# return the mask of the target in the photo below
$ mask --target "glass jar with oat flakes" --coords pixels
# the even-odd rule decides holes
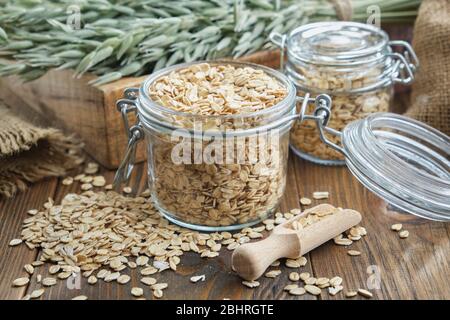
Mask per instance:
[[[135,147],[138,140],[145,139],[148,153],[148,181],[154,204],[165,218],[179,225],[202,231],[218,231],[238,229],[260,222],[276,210],[285,189],[290,130],[295,119],[304,116],[296,111],[296,102],[301,100],[304,110],[309,102],[329,106],[330,100],[326,95],[317,99],[304,99],[297,97],[295,86],[282,73],[259,65],[229,61],[191,63],[173,66],[157,72],[148,77],[139,89],[130,88],[125,92],[126,99],[118,101],[118,106],[123,115],[129,137],[129,143],[125,158],[116,175],[116,181],[126,180],[131,172]],[[139,122],[129,129],[126,115],[130,111],[136,111]]]
[[[397,83],[408,84],[413,81],[418,62],[416,55],[408,43],[401,41],[390,41],[387,34],[376,26],[352,22],[318,22],[296,28],[287,35],[271,34],[272,41],[281,48],[281,67],[289,79],[293,81],[300,96],[306,92],[313,94],[320,92],[329,94],[333,101],[330,120],[328,127],[341,131],[352,121],[362,119],[373,113],[389,111],[393,95],[393,85]],[[336,165],[345,164],[342,154],[322,143],[315,123],[312,119],[301,122],[297,121],[294,125],[290,137],[291,147],[296,154],[303,158],[321,164]],[[403,47],[406,51],[402,54],[394,52],[393,47]],[[337,136],[328,136],[329,140],[335,144],[338,140]]]

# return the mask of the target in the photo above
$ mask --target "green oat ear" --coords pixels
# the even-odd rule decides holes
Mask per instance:
[[[126,6],[115,0],[93,0],[81,6],[73,18],[80,20],[78,25],[69,25],[66,0],[43,0],[31,10],[27,1],[5,0],[0,15],[0,49],[2,57],[27,66],[25,73],[21,68],[0,69],[0,75],[16,74],[30,80],[40,77],[49,70],[75,68],[77,77],[89,71],[101,77],[94,86],[119,79],[118,69],[124,68],[129,76],[139,76],[181,62],[229,56],[239,57],[269,47],[268,36],[272,31],[284,33],[299,25],[318,20],[336,20],[343,12],[339,6],[335,7],[331,1],[304,0],[274,1],[261,0],[247,1],[185,1],[177,0],[155,1],[128,1]],[[420,0],[398,0],[394,8],[390,0],[366,0],[363,5],[353,7],[353,20],[365,21],[367,17],[366,8],[375,3],[383,13],[383,22],[411,20],[415,18]],[[134,62],[142,64],[140,70],[135,71],[135,65],[127,67]],[[38,67],[34,63],[36,58],[40,61]],[[58,60],[46,59],[55,56]]]

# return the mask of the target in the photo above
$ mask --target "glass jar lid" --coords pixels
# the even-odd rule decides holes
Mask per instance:
[[[320,22],[305,25],[295,29],[290,33],[287,41],[288,54],[294,58],[307,63],[326,65],[333,65],[366,63],[378,60],[382,58],[389,52],[388,37],[384,31],[371,25],[352,22]]]
[[[346,156],[346,164],[357,179],[370,190],[390,203],[402,210],[424,218],[441,221],[450,221],[450,137],[425,124],[407,117],[390,113],[375,113],[365,119],[353,122],[346,126],[342,134],[343,151]]]

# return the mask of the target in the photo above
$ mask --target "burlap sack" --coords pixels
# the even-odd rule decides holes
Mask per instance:
[[[432,126],[450,136],[450,0],[424,0],[421,5],[414,29],[413,42],[413,46],[418,56],[420,63],[420,68],[413,86],[411,100],[412,104],[405,114],[426,123]]]
[[[57,176],[65,174],[68,170],[73,168],[80,164],[83,160],[81,150],[82,145],[71,137],[64,136],[60,131],[52,128],[40,128],[33,125],[18,118],[7,109],[0,100],[0,196],[12,197],[18,190],[24,190],[29,182],[34,182],[48,176]]]

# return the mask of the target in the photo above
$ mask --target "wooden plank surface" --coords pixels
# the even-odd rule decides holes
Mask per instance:
[[[346,254],[347,249],[329,242],[307,255],[308,264],[298,271],[309,272],[316,277],[331,277],[337,275],[343,277],[345,289],[367,288],[367,281],[374,278],[367,271],[379,270],[380,289],[372,290],[375,299],[450,299],[450,286],[448,257],[450,253],[450,228],[448,224],[427,221],[391,210],[386,203],[362,187],[345,167],[330,167],[318,166],[304,161],[291,154],[290,158],[286,191],[279,210],[284,211],[298,207],[299,196],[311,196],[312,192],[321,190],[330,192],[330,202],[336,206],[349,207],[360,211],[363,216],[362,225],[368,229],[368,236],[350,246],[362,252],[360,257],[351,257]],[[255,289],[249,289],[241,285],[240,280],[230,269],[230,252],[224,250],[218,258],[206,260],[192,254],[184,255],[178,272],[167,271],[157,277],[170,284],[165,293],[164,299],[318,299],[310,295],[295,297],[289,295],[282,290],[285,285],[289,284],[288,273],[294,270],[281,267],[282,275],[275,279],[260,278],[261,286]],[[33,261],[38,253],[23,246],[16,248],[8,247],[9,240],[19,236],[22,219],[26,217],[27,209],[39,207],[51,196],[58,202],[66,193],[79,191],[79,185],[64,186],[54,177],[34,185],[27,191],[10,200],[1,200],[0,207],[1,223],[0,246],[2,253],[0,257],[0,299],[18,299],[40,286],[36,282],[37,273],[46,276],[48,266],[38,267],[28,287],[12,289],[11,280],[24,275],[23,265]],[[139,284],[139,276],[135,269],[127,272],[133,279],[125,285],[100,281],[93,287],[83,278],[78,288],[59,280],[57,285],[47,289],[42,299],[69,299],[81,294],[87,295],[90,299],[131,299],[130,288]],[[130,182],[134,192],[142,191],[146,184],[146,165],[139,164]],[[400,222],[411,232],[408,239],[399,239],[397,234],[390,230],[390,224]],[[189,282],[190,275],[205,274],[208,281],[195,284]],[[333,298],[324,290],[319,299],[344,299],[342,292]],[[102,171],[108,181],[112,181],[113,171]],[[144,296],[151,300],[151,292],[147,289]]]
[[[0,299],[20,299],[25,293],[26,287],[12,288],[11,284],[14,279],[25,276],[27,276],[23,266],[34,261],[38,253],[38,250],[30,250],[24,244],[17,247],[9,247],[10,240],[20,238],[20,234],[22,221],[28,217],[27,210],[41,207],[54,193],[56,189],[57,178],[52,178],[36,183],[33,187],[26,192],[19,194],[13,199],[8,200],[0,199],[0,295]]]

